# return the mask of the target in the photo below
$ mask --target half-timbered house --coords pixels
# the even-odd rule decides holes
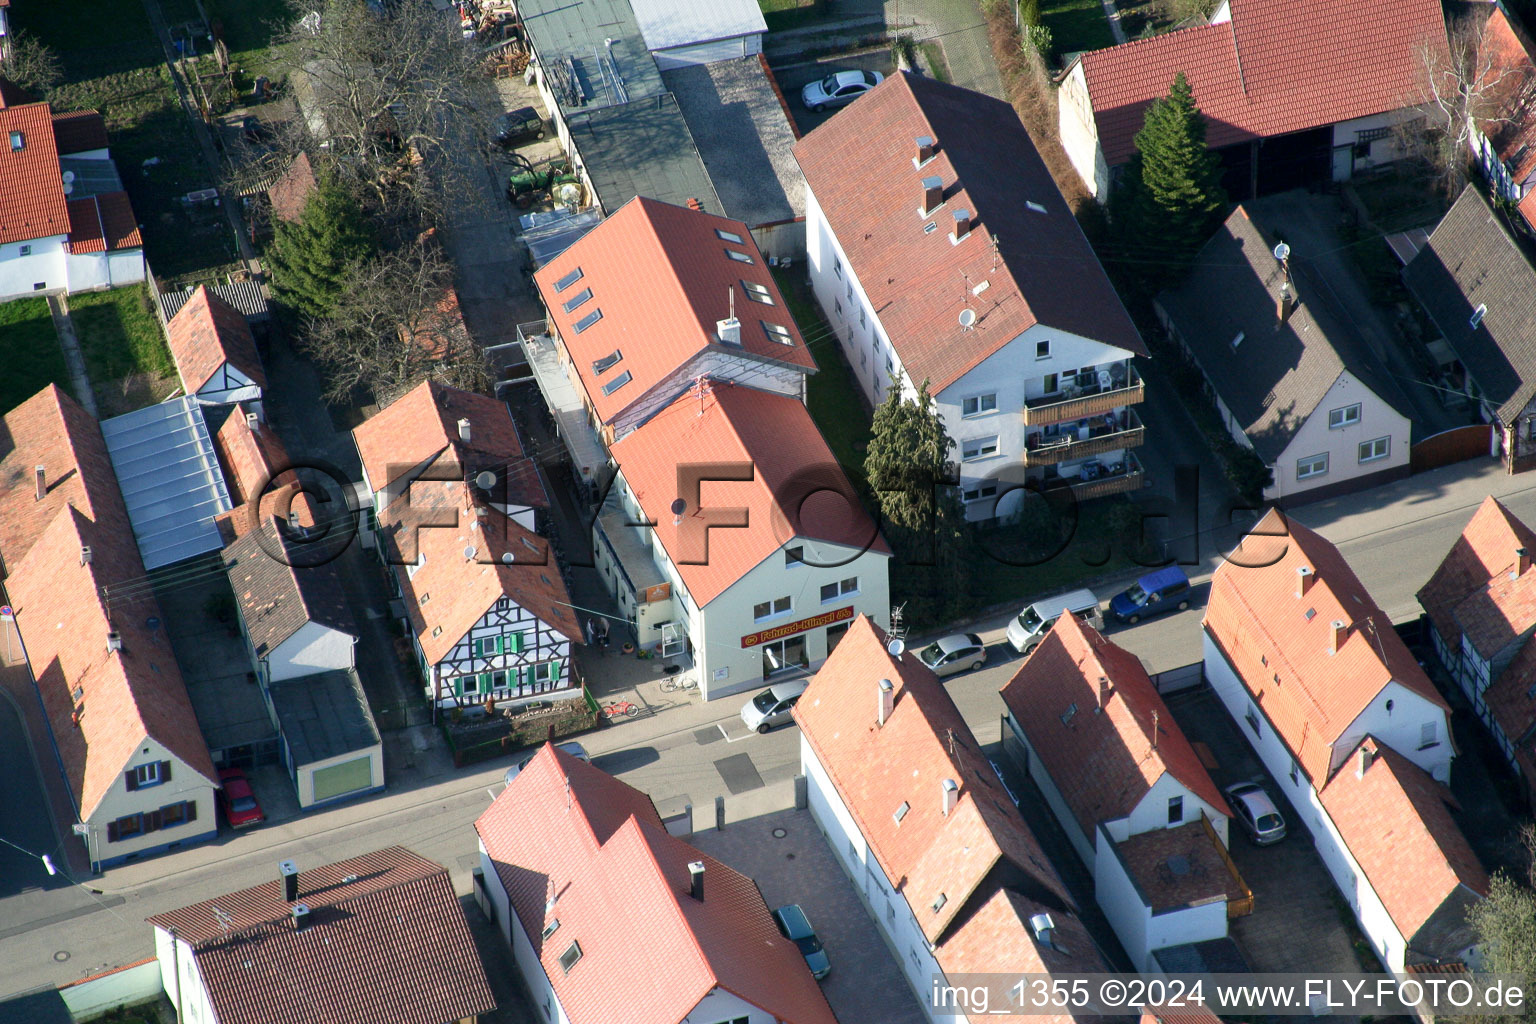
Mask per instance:
[[[266,380],[253,335],[244,315],[214,294],[205,286],[200,286],[170,321],[167,333],[169,347],[185,393],[204,403],[218,405],[246,402],[259,415],[261,411],[261,399]]]

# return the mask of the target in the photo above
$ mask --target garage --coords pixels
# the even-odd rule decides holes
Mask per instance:
[[[740,59],[761,53],[766,24],[756,0],[633,0],[632,7],[647,46],[662,70]]]

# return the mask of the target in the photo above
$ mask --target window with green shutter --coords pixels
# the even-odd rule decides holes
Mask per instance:
[[[492,686],[492,673],[479,673],[476,677],[479,689],[478,692],[485,693],[489,692]]]
[[[475,640],[475,651],[477,657],[491,657],[501,653],[501,637],[493,635]]]
[[[522,632],[506,633],[502,637],[505,649],[509,653],[521,653],[524,648],[524,635]]]

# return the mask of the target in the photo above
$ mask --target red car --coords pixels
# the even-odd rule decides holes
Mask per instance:
[[[229,825],[233,828],[241,828],[264,822],[264,815],[244,772],[236,768],[226,768],[219,771],[221,786],[219,793],[219,804]]]

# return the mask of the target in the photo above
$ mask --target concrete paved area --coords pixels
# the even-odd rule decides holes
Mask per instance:
[[[57,337],[63,353],[73,392],[82,407],[94,417],[99,417],[93,388],[88,375],[82,351],[69,314],[67,296],[58,292],[45,296]]]
[[[814,60],[772,64],[772,69],[786,100],[797,129],[802,137],[830,119],[847,107],[829,107],[820,113],[807,110],[801,99],[802,90],[809,83],[840,71],[859,70],[874,72],[887,76],[893,73],[894,65],[889,47],[819,58]]]
[[[0,898],[35,893],[69,884],[62,876],[49,876],[40,858],[45,853],[60,864],[68,866],[61,854],[61,839],[55,835],[37,765],[49,763],[34,759],[22,716],[7,694],[0,690],[0,776],[6,780],[0,791],[0,837],[6,841],[0,844]],[[37,753],[52,756],[46,749]]]
[[[782,810],[728,825],[724,830],[699,832],[687,839],[702,851],[754,879],[770,909],[790,903],[801,905],[832,962],[832,971],[820,984],[840,1024],[921,1024],[926,1019],[891,952],[853,886],[834,857],[807,810]]]

